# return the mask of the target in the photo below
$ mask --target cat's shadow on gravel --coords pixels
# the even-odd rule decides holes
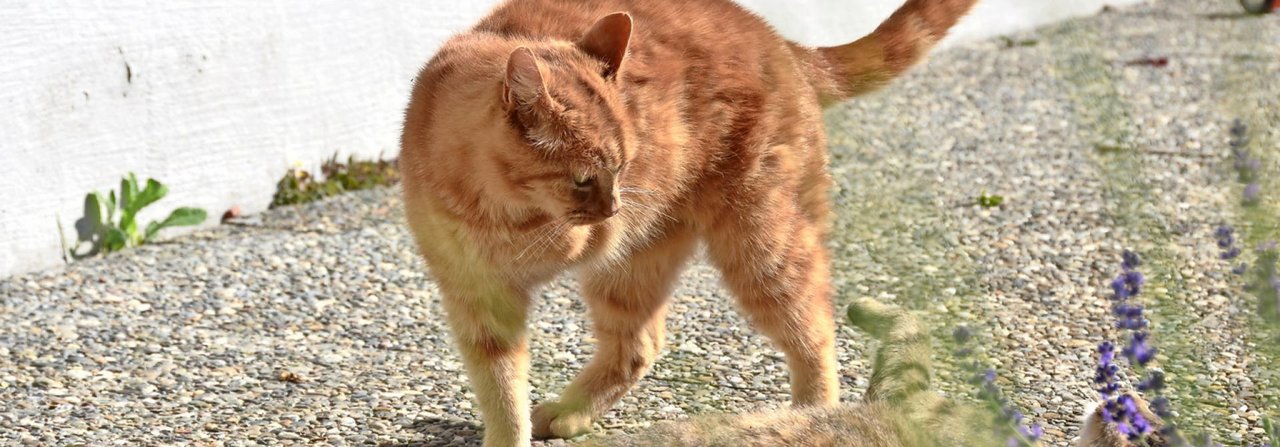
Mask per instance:
[[[479,425],[473,422],[460,419],[450,419],[435,417],[431,417],[414,421],[408,428],[420,434],[425,439],[402,443],[383,444],[379,447],[428,447],[481,446],[483,440],[482,429]]]

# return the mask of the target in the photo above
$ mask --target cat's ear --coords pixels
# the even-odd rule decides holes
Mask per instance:
[[[604,17],[596,22],[577,43],[578,47],[588,54],[606,63],[606,68],[602,75],[606,78],[614,78],[619,73],[628,48],[633,26],[632,17],[627,12],[617,12]]]
[[[545,77],[540,63],[530,49],[522,46],[513,51],[509,58],[506,77],[504,81],[503,96],[504,104],[509,108],[516,105],[527,106],[535,103],[547,93]]]

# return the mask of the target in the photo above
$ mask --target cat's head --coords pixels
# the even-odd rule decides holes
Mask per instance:
[[[1147,447],[1163,447],[1171,444],[1160,433],[1163,424],[1159,417],[1151,410],[1149,403],[1136,393],[1128,392],[1111,402],[1112,410],[1108,411],[1108,402],[1100,402],[1096,404],[1086,413],[1077,447],[1135,447],[1139,445]],[[1144,437],[1146,443],[1138,443],[1132,442],[1127,434],[1122,432],[1121,427],[1109,417],[1118,406],[1126,408],[1122,411],[1137,412],[1150,427],[1150,433]]]
[[[581,225],[603,222],[623,209],[621,181],[628,175],[628,163],[634,152],[635,136],[628,108],[623,98],[621,77],[632,31],[632,19],[627,13],[615,13],[600,19],[577,41],[546,40],[522,42],[507,55],[501,84],[491,85],[499,100],[490,119],[501,121],[506,129],[493,153],[499,165],[489,172],[502,178],[512,192],[505,199]]]

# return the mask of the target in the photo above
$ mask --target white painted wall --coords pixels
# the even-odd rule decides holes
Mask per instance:
[[[157,178],[170,185],[170,196],[153,207],[156,214],[178,206],[200,206],[210,211],[210,225],[232,204],[252,213],[267,208],[277,179],[295,162],[312,168],[332,153],[395,156],[402,110],[413,75],[443,41],[484,14],[497,0],[387,0],[359,2],[344,0],[9,0],[0,2],[0,230],[0,276],[55,266],[61,262],[56,219],[59,215],[71,235],[86,191],[113,189],[126,171]],[[870,31],[902,2],[898,0],[741,0],[767,17],[787,36],[811,45],[847,42]],[[1131,3],[1139,0],[987,0],[955,32],[960,39],[986,37],[1098,10],[1103,3]]]

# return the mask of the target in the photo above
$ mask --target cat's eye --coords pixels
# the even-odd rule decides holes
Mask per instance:
[[[587,188],[591,186],[595,183],[595,178],[591,177],[586,174],[574,174],[573,179],[574,183],[577,188]]]

